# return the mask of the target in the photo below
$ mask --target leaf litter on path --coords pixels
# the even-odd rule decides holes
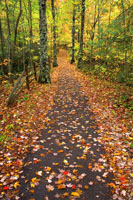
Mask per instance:
[[[99,198],[109,200],[111,196],[111,191],[109,183],[112,182],[111,178],[112,174],[109,170],[109,165],[107,161],[105,152],[103,151],[102,146],[98,141],[97,126],[94,120],[90,118],[94,115],[90,111],[90,107],[88,104],[88,100],[82,91],[80,84],[76,81],[74,75],[76,69],[69,65],[65,58],[59,58],[59,82],[53,106],[46,116],[47,122],[43,125],[45,126],[40,137],[40,142],[38,139],[36,144],[37,146],[37,151],[30,150],[32,151],[28,156],[26,161],[28,165],[24,167],[22,177],[20,175],[20,199],[27,199],[31,196],[30,192],[31,188],[28,182],[25,185],[25,180],[31,180],[36,176],[40,179],[39,184],[35,187],[34,194],[32,192],[32,196],[35,199],[64,199],[76,199],[89,198],[90,200]],[[33,162],[34,158],[40,159],[42,160],[35,165]],[[41,176],[38,175],[38,171],[43,171]],[[40,144],[42,148],[39,148]],[[44,156],[40,156],[42,153]]]
[[[131,121],[124,113],[124,107],[119,110],[115,110],[115,115],[112,111],[114,98],[116,93],[115,88],[106,88],[106,82],[101,82],[90,77],[90,81],[87,76],[76,70],[75,66],[68,63],[65,56],[58,57],[59,67],[55,70],[54,79],[54,87],[48,93],[44,94],[42,85],[40,91],[36,90],[36,85],[28,105],[23,103],[16,105],[18,110],[11,108],[10,110],[12,114],[7,116],[4,113],[5,121],[2,120],[2,130],[11,131],[13,135],[11,143],[6,150],[1,150],[1,173],[0,177],[1,181],[0,185],[1,189],[1,198],[20,199],[56,199],[60,199],[64,198],[69,199],[85,198],[94,199],[111,199],[126,200],[131,198],[130,194],[131,190],[131,158],[128,151],[130,143],[131,131]],[[44,100],[47,94],[49,99],[44,107]],[[12,123],[10,127],[6,124],[10,121],[13,115]],[[55,101],[50,102],[56,91]],[[14,127],[18,124],[15,134],[14,133]],[[56,92],[57,84],[59,84],[58,91]],[[46,108],[50,109],[47,115]],[[28,158],[24,159],[29,151]],[[20,194],[18,189],[20,184]],[[36,100],[36,106],[33,105]],[[40,129],[44,129],[42,133]],[[59,74],[59,80],[57,80]]]

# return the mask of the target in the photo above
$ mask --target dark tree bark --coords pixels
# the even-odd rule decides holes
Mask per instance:
[[[75,3],[74,5],[75,1],[73,4],[73,14],[72,27],[72,54],[71,63],[72,65],[75,61],[75,49],[74,51],[75,43],[75,18],[76,20],[75,16],[76,14]]]
[[[91,59],[93,55],[93,42],[95,35],[95,31],[96,25],[98,21],[98,17],[96,17],[96,7],[97,7],[95,3],[95,11],[94,16],[94,20],[91,33],[90,32],[91,46]]]
[[[4,61],[5,57],[4,44],[3,30],[2,27],[1,18],[0,21],[0,35],[1,43],[2,57],[2,63]],[[5,74],[4,71],[3,64],[1,67],[2,74],[4,75]]]
[[[7,0],[5,0],[6,12],[7,21],[8,33],[8,71],[10,83],[14,84],[13,83],[13,79],[12,75],[13,63],[15,51],[17,36],[19,22],[22,14],[22,2],[23,1],[19,0],[20,9],[19,7],[19,12],[16,23],[15,27],[14,36],[14,41],[12,44],[11,39],[11,30],[10,23],[9,14],[9,10]]]
[[[40,71],[39,82],[42,83],[49,83],[50,81],[50,69],[48,61],[47,44],[47,30],[46,13],[46,0],[39,0],[39,20],[40,36]]]
[[[51,0],[52,11],[53,23],[53,67],[54,67],[58,66],[57,61],[57,57],[56,42],[56,26],[55,17],[55,13],[54,0]]]
[[[3,61],[5,57],[4,46],[4,41],[3,32],[1,20],[0,18],[0,36],[1,42],[2,56]]]
[[[31,0],[28,0],[29,14],[29,29],[30,37],[34,36],[33,35],[32,24],[32,7]]]
[[[32,4],[31,0],[28,0],[28,10],[29,14],[28,12],[29,16],[28,22],[29,26],[29,31],[30,43],[30,65],[33,66],[32,59],[32,51],[31,50],[32,50],[33,36],[32,22]]]
[[[121,0],[122,13],[123,21],[123,26],[124,32],[123,30],[124,34],[124,44],[125,56],[125,60],[124,67],[126,67],[127,59],[127,55],[126,42],[126,22],[125,17],[126,19],[125,13],[125,9],[124,2],[125,1]]]
[[[19,12],[16,23],[15,27],[14,38],[13,50],[12,55],[12,63],[13,63],[15,51],[16,43],[17,38],[18,28],[19,23],[22,13],[22,2],[23,1],[19,0]]]
[[[79,44],[80,42],[80,25],[79,27],[80,22],[80,18],[78,18],[78,38],[77,39]],[[78,5],[78,16],[80,12],[80,5]]]
[[[81,17],[81,29],[80,42],[80,46],[78,56],[78,62],[77,67],[80,68],[82,67],[82,62],[83,48],[83,40],[84,26],[85,12],[85,0],[82,0],[82,4]]]
[[[9,80],[12,85],[13,83],[12,71],[12,67],[11,58],[12,60],[11,51],[11,32],[10,23],[9,14],[9,10],[7,2],[7,0],[5,0],[6,12],[7,23],[8,31],[8,70]]]
[[[15,28],[14,41],[14,46],[16,46],[16,42],[18,29],[19,22],[22,14],[22,4],[21,0],[18,2],[20,3],[19,7],[20,5],[19,12],[17,19]]]

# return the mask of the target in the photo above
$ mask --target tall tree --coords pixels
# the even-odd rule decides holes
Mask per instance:
[[[93,46],[95,34],[95,30],[98,19],[98,17],[96,15],[96,9],[97,5],[95,3],[95,9],[93,22],[92,27],[92,31],[90,31],[91,47],[91,59],[93,55]]]
[[[28,4],[29,16],[29,21],[28,19],[29,26],[29,30],[30,44],[30,65],[32,65],[32,50],[31,52],[33,40],[33,34],[32,21],[32,4],[31,0],[28,0]]]
[[[125,11],[124,2],[125,1],[121,0],[122,13],[123,27],[124,31],[123,29],[124,35],[124,44],[125,58],[125,65],[126,67],[127,59],[127,55],[126,42],[126,22],[125,18],[126,20]]]
[[[40,37],[40,69],[39,82],[44,83],[49,83],[50,81],[50,69],[48,61],[47,44],[47,29],[46,12],[46,0],[39,0],[39,21]]]
[[[6,12],[6,18],[8,30],[8,72],[10,84],[11,82],[13,85],[12,71],[11,56],[11,30],[10,23],[9,14],[9,10],[7,2],[7,0],[5,0]]]
[[[79,16],[77,21],[78,21],[78,27],[77,25],[78,33],[78,38],[77,39],[79,44],[80,42],[80,24],[79,26],[80,22],[80,18]],[[78,12],[77,10],[78,15],[80,15],[80,9],[81,11],[80,6],[80,4],[78,4]]]
[[[16,45],[17,38],[18,28],[19,23],[22,13],[22,2],[23,1],[19,0],[19,13],[16,21],[14,33],[14,39],[12,43],[12,38],[11,25],[9,15],[10,15],[9,10],[9,8],[7,0],[5,0],[6,12],[7,23],[8,31],[8,69],[9,79],[11,83],[13,83],[13,79],[12,74],[13,67],[14,57]]]
[[[80,46],[78,56],[78,62],[77,67],[80,68],[82,67],[82,62],[83,48],[83,38],[84,28],[85,14],[85,0],[82,0],[82,4],[81,17],[81,27],[80,42]]]
[[[1,61],[3,62],[5,57],[4,44],[3,30],[2,27],[1,18],[0,20],[0,32],[1,46],[2,56],[2,60]],[[4,75],[4,71],[3,64],[1,67],[2,75]]]
[[[12,59],[12,64],[13,62],[15,51],[17,39],[18,27],[19,23],[22,13],[22,2],[23,1],[19,0],[19,12],[16,22],[14,33],[14,41],[13,46]]]
[[[75,23],[76,15],[75,17],[76,13],[75,4],[75,0],[74,0],[73,5],[73,13],[72,26],[72,54],[71,63],[72,65],[75,61],[75,57],[74,59],[75,55],[74,57],[75,49],[74,51],[75,45]]]
[[[52,11],[53,23],[53,67],[54,67],[58,66],[57,61],[57,57],[56,42],[56,26],[55,17],[55,13],[54,0],[51,0]]]

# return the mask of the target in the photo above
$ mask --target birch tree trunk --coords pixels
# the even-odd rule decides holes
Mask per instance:
[[[47,44],[47,30],[46,13],[46,0],[39,0],[39,20],[40,36],[40,69],[39,82],[42,83],[49,83],[50,81],[50,69],[48,61]]]
[[[53,23],[53,67],[57,67],[58,66],[57,61],[57,57],[56,42],[56,26],[55,17],[55,13],[54,0],[51,0],[52,11]]]
[[[71,63],[72,65],[75,61],[75,54],[74,56],[75,52],[74,48],[75,46],[75,15],[76,13],[75,6],[74,2],[75,4],[75,0],[73,3],[73,14],[72,27],[72,54]]]

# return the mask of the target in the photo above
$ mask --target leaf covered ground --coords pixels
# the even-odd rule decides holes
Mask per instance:
[[[1,99],[1,115],[0,123],[1,127],[0,172],[0,198],[3,199],[38,199],[88,199],[115,199],[124,200],[131,199],[131,183],[132,175],[131,170],[132,164],[131,156],[132,152],[131,145],[131,129],[132,121],[127,109],[122,106],[116,107],[114,103],[117,96],[118,92],[113,85],[109,85],[107,81],[97,79],[93,77],[89,77],[78,71],[74,65],[70,65],[65,55],[66,51],[61,51],[58,59],[59,65],[52,73],[52,83],[49,87],[35,83],[31,86],[31,90],[23,92],[14,106],[10,108],[5,107],[8,94],[6,89],[3,87]]]

